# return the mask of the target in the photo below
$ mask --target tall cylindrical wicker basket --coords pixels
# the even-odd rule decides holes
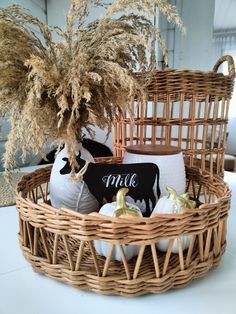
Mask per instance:
[[[149,293],[160,293],[172,288],[182,288],[194,279],[204,276],[210,269],[218,264],[226,246],[227,219],[231,196],[229,189],[222,179],[223,168],[228,107],[232,91],[235,72],[232,57],[226,56],[218,61],[212,73],[170,70],[157,72],[148,88],[148,99],[144,101],[133,98],[132,101],[135,117],[126,116],[116,123],[114,131],[114,144],[116,155],[123,156],[126,145],[151,143],[174,145],[182,148],[186,158],[186,187],[192,199],[196,200],[198,206],[193,209],[185,209],[182,213],[168,214],[161,213],[149,218],[106,217],[98,213],[81,214],[65,208],[61,209],[53,208],[50,202],[49,180],[51,171],[50,167],[38,170],[22,178],[18,185],[16,201],[19,218],[19,241],[24,255],[31,264],[34,270],[50,277],[67,283],[81,289],[90,290],[104,294],[115,294],[129,296],[136,296]],[[107,257],[99,255],[94,248],[94,240],[106,241],[109,245],[109,252]],[[127,260],[122,245],[136,245],[138,249],[138,256],[134,256],[131,260]],[[215,73],[223,61],[228,61],[229,75]],[[100,163],[122,163],[122,157],[96,159]],[[162,240],[166,240],[169,244],[166,252],[159,251],[155,245]],[[122,261],[113,261],[112,257],[115,245],[118,247]],[[188,249],[183,248],[181,239],[186,236],[191,238]],[[178,243],[177,253],[172,251],[173,243]]]
[[[137,99],[134,97],[130,100],[134,115],[129,115],[123,116],[120,120],[115,122],[114,133],[114,147],[116,156],[124,156],[125,147],[129,145],[142,144],[156,144],[178,146],[184,152],[186,161],[190,166],[197,166],[204,170],[209,170],[211,173],[223,175],[224,167],[224,156],[226,143],[229,102],[232,94],[234,85],[235,69],[233,58],[227,55],[220,58],[215,65],[212,72],[172,70],[158,71],[154,75],[146,91],[147,95],[147,99]],[[217,73],[219,66],[224,62],[228,62],[228,75]]]

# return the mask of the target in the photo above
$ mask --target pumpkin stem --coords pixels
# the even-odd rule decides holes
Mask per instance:
[[[127,188],[122,188],[117,192],[116,197],[116,207],[114,212],[114,216],[117,217],[121,216],[122,215],[129,215],[137,217],[139,217],[139,215],[138,211],[134,208],[129,208],[126,203],[125,199],[125,195],[128,193],[129,189]]]
[[[181,209],[186,208],[192,208],[192,209],[196,207],[196,202],[192,200],[189,199],[189,195],[188,192],[184,193],[185,194],[178,195],[176,191],[171,187],[167,186],[168,196],[168,198],[177,202],[181,205],[180,206]]]

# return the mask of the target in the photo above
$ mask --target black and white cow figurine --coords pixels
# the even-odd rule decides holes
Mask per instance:
[[[84,182],[86,183],[90,191],[99,202],[100,208],[103,204],[103,197],[109,202],[111,202],[114,196],[120,188],[125,187],[129,188],[129,191],[127,195],[134,199],[135,202],[144,200],[146,205],[146,211],[143,216],[149,216],[156,204],[157,200],[153,190],[156,182],[156,194],[158,199],[160,195],[159,180],[159,169],[157,165],[153,163],[118,164],[89,163],[86,171],[83,177]],[[69,159],[65,157],[61,160],[65,161],[65,166],[60,171],[61,175],[69,174],[71,170]],[[85,164],[85,160],[81,159],[80,154],[79,154],[76,159],[81,170]],[[149,201],[151,201],[152,206],[151,210]]]

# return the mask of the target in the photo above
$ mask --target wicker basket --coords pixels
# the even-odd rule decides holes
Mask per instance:
[[[160,293],[172,288],[184,287],[194,279],[203,276],[214,266],[218,264],[226,246],[226,225],[230,200],[230,192],[227,186],[219,176],[213,176],[208,172],[203,172],[197,168],[186,167],[187,179],[187,185],[190,189],[193,198],[198,200],[201,195],[202,204],[195,209],[187,210],[179,214],[160,214],[150,218],[114,218],[103,216],[97,213],[85,215],[66,209],[56,209],[50,206],[48,190],[48,184],[51,168],[49,167],[38,170],[31,174],[24,176],[17,188],[17,208],[19,212],[20,226],[19,239],[21,247],[26,258],[31,263],[34,270],[52,278],[59,280],[81,289],[90,290],[104,294],[116,294],[128,296],[135,296],[150,293]],[[110,255],[106,258],[97,254],[94,249],[93,240],[102,240],[111,243]],[[121,244],[134,244],[140,247],[138,256],[127,262]],[[169,240],[168,252],[161,252],[156,249],[155,243],[161,239]],[[123,262],[114,261],[110,259],[114,245],[118,245]],[[192,239],[187,250],[183,251],[181,241],[182,235],[190,235]],[[171,253],[171,249],[174,239],[178,239],[178,254]],[[121,162],[119,158],[112,159],[101,159],[97,162]]]
[[[222,56],[218,61],[211,72],[171,70],[157,71],[147,89],[147,100],[131,98],[131,105],[134,116],[127,115],[121,117],[119,121],[115,122],[114,133],[114,147],[116,156],[124,156],[125,147],[129,145],[140,144],[159,144],[177,146],[182,149],[185,154],[186,162],[191,166],[197,166],[203,170],[208,170],[212,173],[223,175],[224,167],[224,156],[226,143],[229,101],[231,97],[234,85],[235,69],[233,58],[230,56]],[[228,64],[228,76],[217,72],[218,68],[225,60]]]

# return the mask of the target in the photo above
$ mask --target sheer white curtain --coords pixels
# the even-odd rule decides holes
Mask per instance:
[[[227,52],[236,52],[236,31],[227,31],[225,32],[215,32],[213,38],[213,43],[214,53],[216,57],[220,57],[221,56]]]
[[[215,60],[216,60],[223,55],[229,54],[230,55],[234,58],[234,62],[236,63],[236,29],[235,31],[217,32],[214,34],[213,39],[213,55]],[[235,104],[235,110],[231,105],[230,116],[236,117],[236,102]],[[227,75],[227,64],[223,64],[222,72]],[[234,100],[231,102],[236,101],[235,95],[236,97],[236,93],[234,91]]]
[[[234,62],[236,65],[236,31],[229,31],[224,33],[222,32],[216,33],[213,38],[214,59],[217,60],[220,56],[228,54],[232,56],[234,58]],[[233,154],[236,155],[236,89],[234,89],[234,91],[229,110],[229,119],[228,130],[229,134],[227,142],[227,153]],[[225,74],[229,73],[228,72],[227,64],[225,63],[224,63],[221,70]]]

